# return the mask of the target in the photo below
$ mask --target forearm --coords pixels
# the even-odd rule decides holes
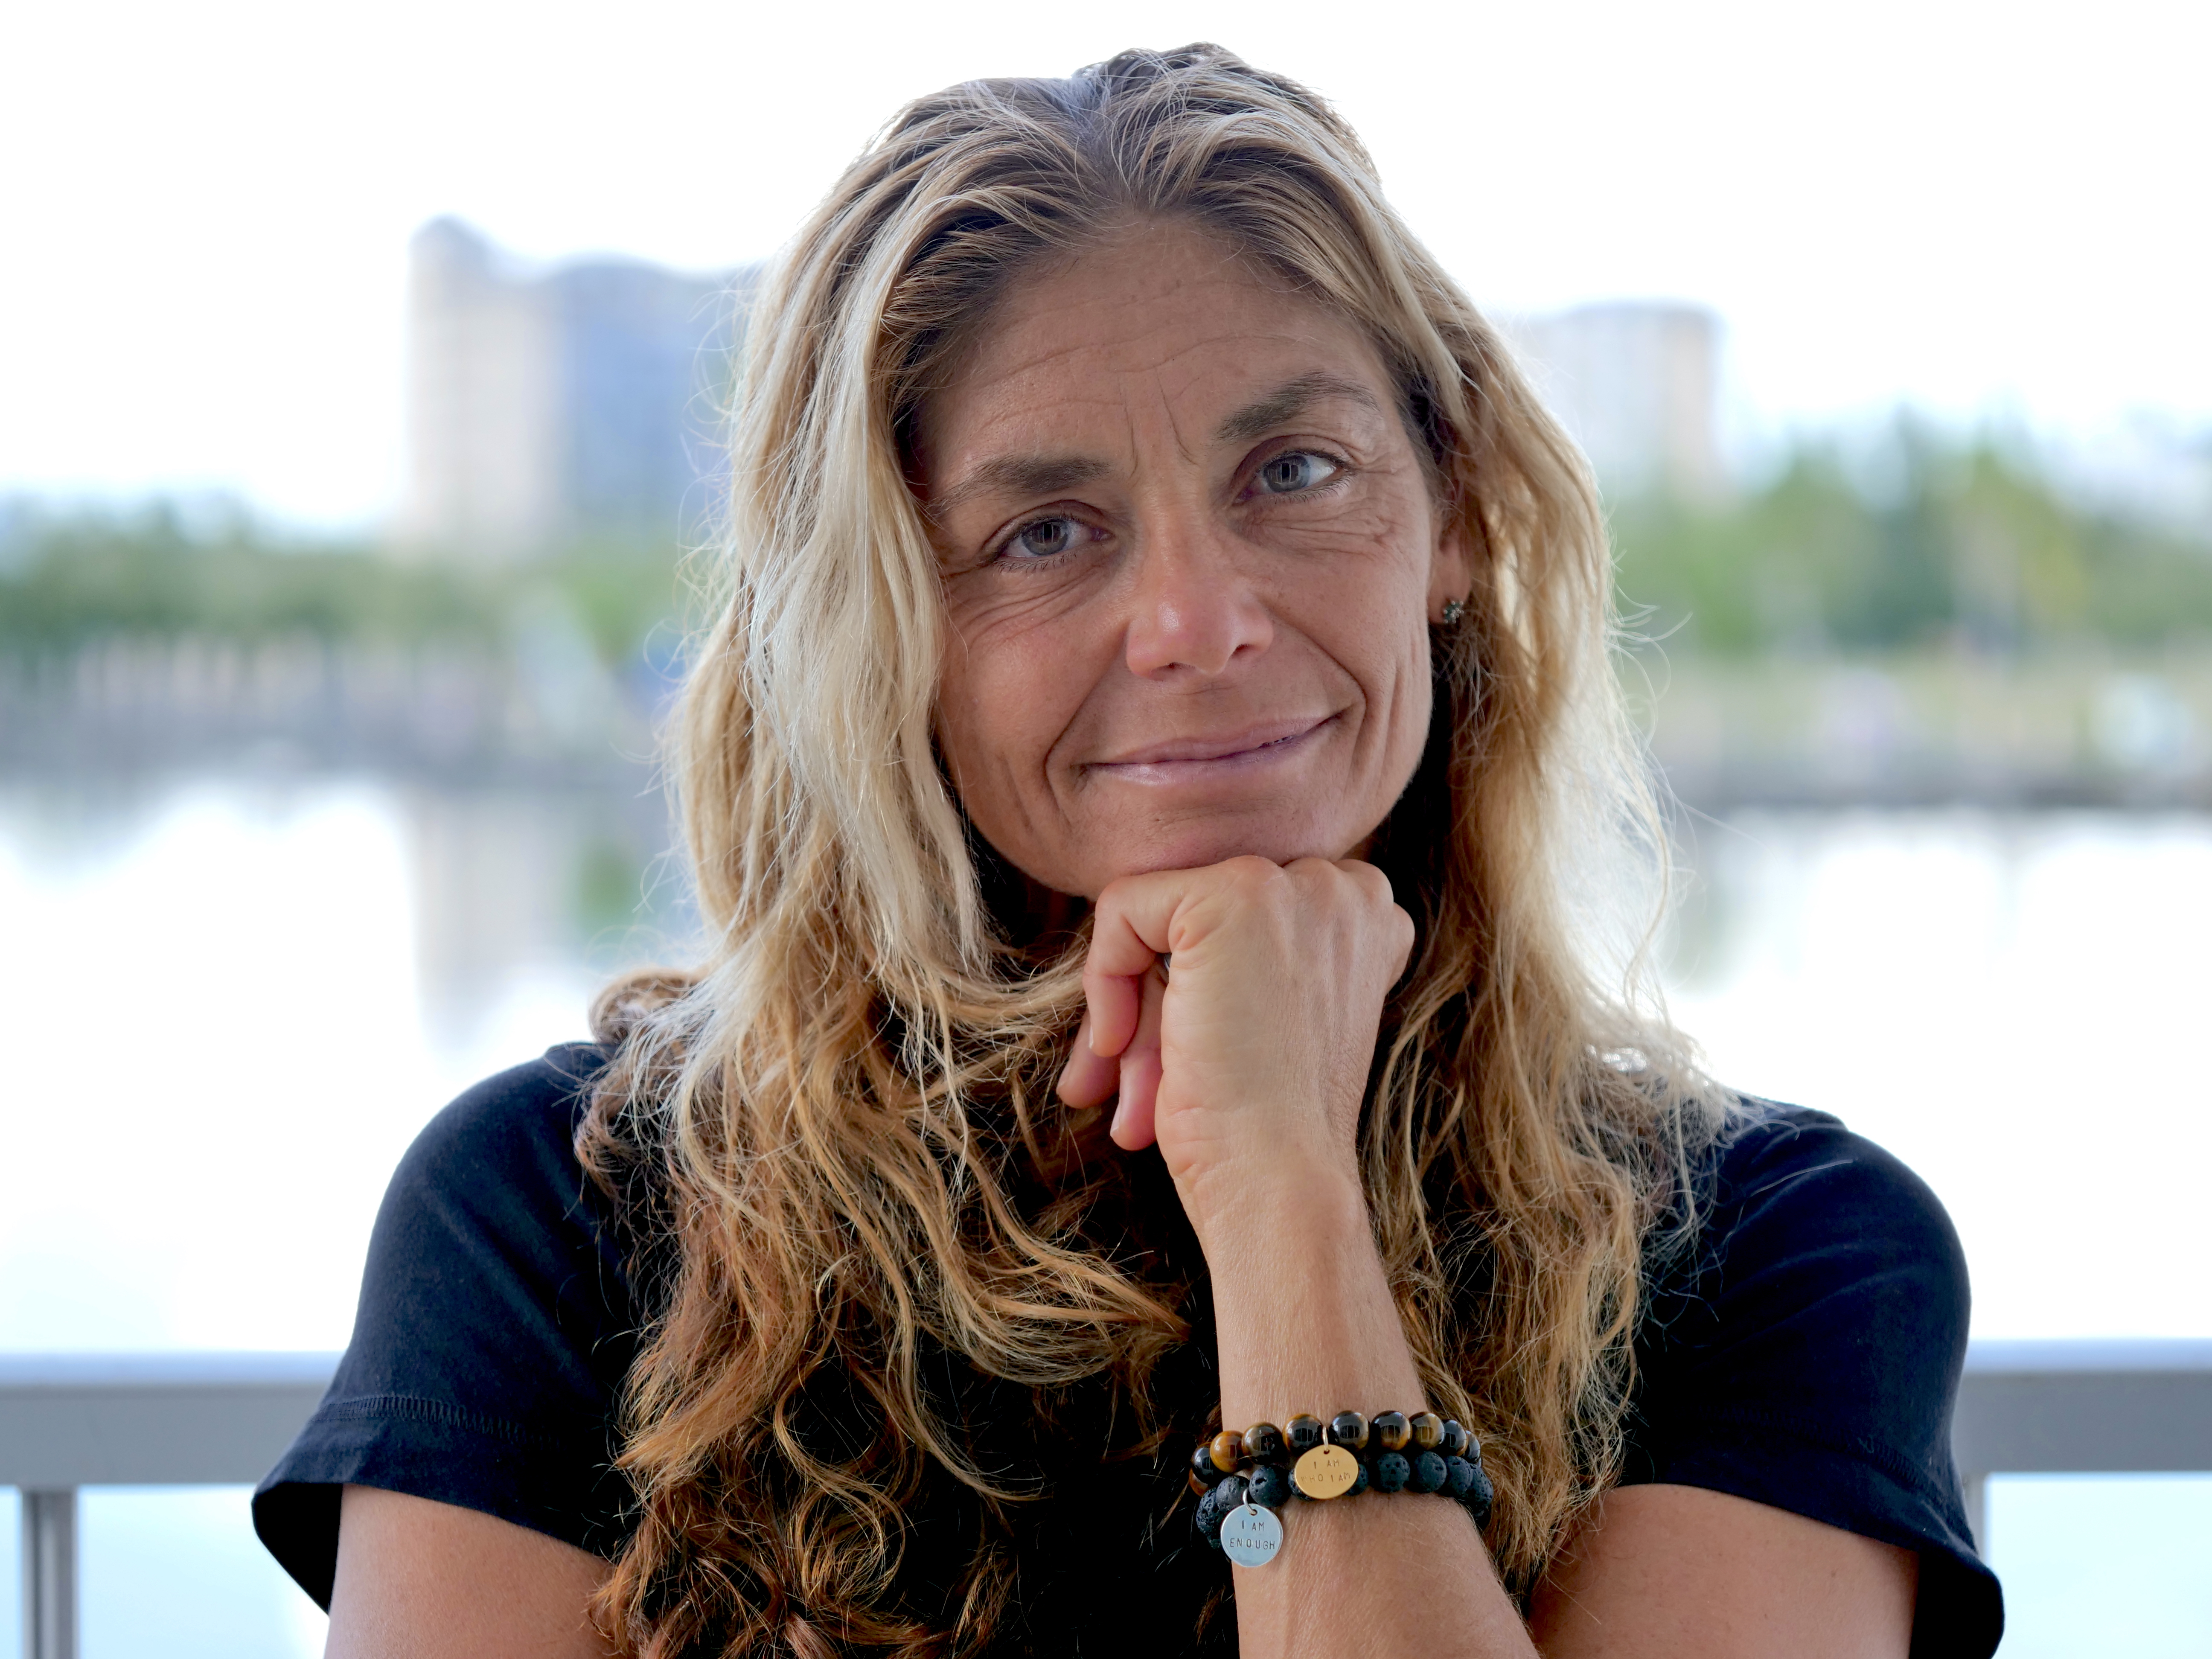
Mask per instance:
[[[1308,1182],[1268,1182],[1209,1246],[1225,1426],[1238,1428],[1310,1412],[1325,1419],[1342,1410],[1419,1412],[1426,1403],[1356,1185],[1320,1176]],[[1438,1495],[1371,1493],[1326,1502],[1295,1500],[1285,1512],[1283,1551],[1267,1567],[1232,1570],[1243,1659],[1285,1659],[1288,1655],[1375,1656],[1376,1659],[1521,1659],[1535,1652],[1521,1620],[1499,1585],[1471,1518],[1459,1504]]]

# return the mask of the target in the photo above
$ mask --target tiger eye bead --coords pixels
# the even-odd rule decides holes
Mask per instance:
[[[1223,1472],[1215,1466],[1212,1454],[1212,1442],[1200,1442],[1194,1450],[1191,1460],[1189,1473],[1194,1482],[1202,1489],[1210,1487],[1222,1478]]]
[[[1443,1425],[1442,1438],[1437,1449],[1448,1458],[1463,1456],[1468,1443],[1467,1430],[1455,1419],[1445,1419]]]
[[[1323,1443],[1324,1428],[1321,1419],[1310,1414],[1299,1414],[1290,1419],[1285,1432],[1290,1449],[1295,1454],[1302,1454]]]
[[[1337,1414],[1328,1424],[1328,1438],[1334,1443],[1357,1453],[1365,1449],[1370,1440],[1370,1425],[1358,1412],[1346,1411]]]
[[[1389,1411],[1376,1414],[1370,1425],[1372,1438],[1381,1451],[1401,1454],[1407,1448],[1412,1434],[1407,1416],[1401,1412]]]
[[[1439,1449],[1443,1438],[1443,1420],[1435,1413],[1425,1411],[1413,1415],[1409,1419],[1409,1428],[1413,1446],[1424,1451]]]
[[[1237,1431],[1224,1430],[1212,1437],[1208,1448],[1212,1462],[1216,1469],[1224,1474],[1234,1472],[1238,1466],[1243,1452],[1243,1437]]]
[[[1245,1455],[1255,1462],[1267,1462],[1280,1457],[1285,1451],[1285,1439],[1281,1431],[1273,1424],[1262,1422],[1250,1426],[1243,1435]]]

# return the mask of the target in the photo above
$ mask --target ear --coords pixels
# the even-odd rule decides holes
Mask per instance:
[[[1468,535],[1462,518],[1449,501],[1439,510],[1441,521],[1431,567],[1425,611],[1431,623],[1442,623],[1446,604],[1451,600],[1466,601],[1471,593],[1474,580]]]

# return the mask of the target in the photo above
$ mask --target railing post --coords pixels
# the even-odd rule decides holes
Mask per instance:
[[[77,1659],[76,1547],[76,1492],[71,1488],[57,1489],[25,1489],[21,1492],[21,1524],[22,1570],[23,1659]]]

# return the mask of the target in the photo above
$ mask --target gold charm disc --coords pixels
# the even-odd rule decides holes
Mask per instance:
[[[1301,1455],[1293,1468],[1298,1490],[1310,1498],[1326,1499],[1336,1498],[1349,1491],[1358,1478],[1359,1465],[1354,1455],[1341,1446],[1327,1444],[1313,1448]]]

